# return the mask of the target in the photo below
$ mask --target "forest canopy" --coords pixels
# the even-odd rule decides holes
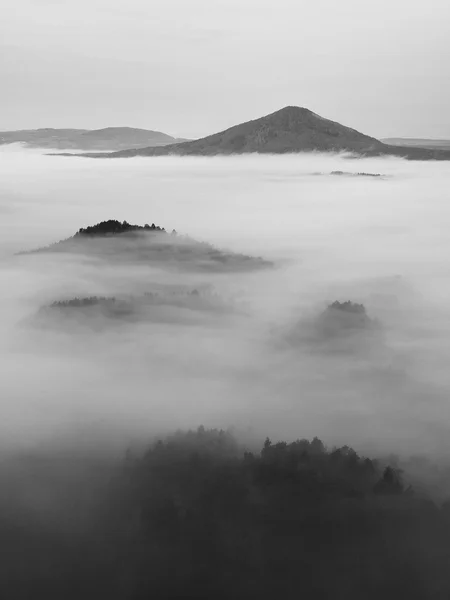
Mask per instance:
[[[14,517],[0,524],[1,539],[11,544],[0,566],[0,575],[13,574],[15,598],[44,597],[48,600],[86,598],[130,599],[165,598],[295,598],[300,591],[307,598],[377,599],[382,598],[446,598],[450,592],[447,570],[450,553],[450,516],[446,503],[441,507],[413,492],[397,467],[358,455],[351,447],[327,448],[319,438],[273,443],[268,437],[260,450],[245,448],[230,432],[200,427],[195,431],[179,432],[155,442],[142,452],[128,452],[124,462],[111,470],[103,485],[97,475],[90,484],[96,491],[92,500],[86,490],[74,490],[65,516],[57,515],[48,530],[32,520],[23,521],[18,508]],[[79,525],[69,537],[66,530],[71,520]],[[26,581],[20,576],[26,564]],[[89,498],[82,511],[78,505]]]

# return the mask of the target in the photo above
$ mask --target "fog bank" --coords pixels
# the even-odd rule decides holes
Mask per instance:
[[[450,309],[447,301],[450,207],[447,201],[450,171],[446,163],[412,163],[391,158],[355,160],[337,156],[312,155],[211,158],[140,158],[117,160],[52,157],[18,147],[0,147],[0,271],[3,292],[0,301],[0,357],[2,362],[0,438],[6,447],[28,447],[73,436],[75,440],[114,438],[124,448],[130,439],[181,427],[233,427],[257,437],[290,438],[320,436],[327,444],[348,444],[364,451],[445,456],[450,448],[448,432],[450,379],[447,366]],[[200,274],[187,271],[175,273],[150,265],[119,265],[79,256],[31,255],[17,256],[13,253],[42,246],[73,235],[80,228],[108,219],[161,225],[230,250],[260,256],[274,262],[277,268],[250,274]],[[200,312],[194,322],[143,322],[96,329],[73,327],[69,330],[31,327],[29,321],[39,308],[56,300],[95,295],[140,294],[151,290],[153,284],[212,285],[222,298],[245,305],[245,313],[213,319]],[[384,334],[368,351],[339,354],[286,343],[286,333],[336,299],[363,302],[370,316],[380,320]],[[380,173],[382,177],[350,176],[361,173]]]

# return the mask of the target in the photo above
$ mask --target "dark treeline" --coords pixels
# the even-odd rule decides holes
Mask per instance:
[[[92,306],[113,304],[117,301],[115,297],[109,297],[89,296],[91,297],[78,298],[78,297],[66,300],[54,301],[48,308],[80,308]]]
[[[114,304],[118,301],[116,297],[91,296],[87,297],[79,297],[63,300],[53,301],[47,308],[58,308],[63,309],[68,308],[81,308],[94,306],[98,306]],[[201,292],[195,288],[191,289],[190,288],[182,290],[169,290],[164,293],[153,291],[144,293],[142,298],[131,296],[127,297],[129,301],[146,299],[149,303],[153,300],[164,300],[164,298],[179,297],[195,297],[200,296]],[[211,292],[209,295],[213,295]]]
[[[328,310],[337,310],[352,314],[366,314],[366,310],[363,304],[354,303],[349,300],[342,302],[338,301],[334,301],[333,303],[329,305]]]
[[[87,236],[102,236],[112,234],[119,234],[143,231],[148,232],[148,231],[159,232],[166,232],[165,228],[155,225],[153,222],[152,225],[146,224],[144,226],[134,225],[131,224],[126,221],[121,222],[117,220],[106,220],[108,221],[103,221],[95,225],[84,228],[80,228],[76,235]],[[176,234],[175,229],[171,233]]]
[[[195,308],[201,310],[227,307],[231,310],[232,306],[225,303],[217,292],[207,289],[188,288],[173,289],[169,288],[165,290],[144,292],[141,296],[130,295],[117,298],[113,296],[108,297],[98,296],[78,297],[54,301],[50,304],[41,308],[38,312],[39,315],[46,314],[55,311],[66,312],[70,313],[86,309],[110,309],[118,314],[126,308],[130,311],[153,306],[174,306]]]
[[[319,439],[272,443],[268,438],[259,452],[245,451],[230,433],[201,427],[197,431],[172,435],[138,455],[128,453],[123,463],[112,469],[100,486],[93,483],[75,486],[66,496],[65,514],[59,507],[42,522],[12,506],[0,526],[1,559],[0,582],[9,581],[7,599],[38,598],[133,600],[168,598],[229,599],[239,598],[378,599],[383,598],[443,599],[449,597],[450,519],[447,505],[440,507],[418,495],[404,483],[399,469],[360,456],[349,447],[327,449]]]

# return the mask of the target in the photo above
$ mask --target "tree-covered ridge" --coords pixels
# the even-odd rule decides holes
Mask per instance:
[[[0,539],[7,549],[0,564],[0,581],[8,581],[8,597],[26,600],[32,596],[50,599],[107,598],[111,600],[134,600],[176,598],[263,599],[304,597],[319,600],[331,598],[346,600],[406,598],[417,600],[449,598],[448,564],[450,559],[450,510],[445,502],[441,507],[413,492],[395,466],[358,455],[350,446],[327,448],[319,438],[274,443],[268,437],[261,448],[245,447],[228,431],[199,427],[196,431],[180,432],[155,442],[142,452],[128,452],[124,461],[109,469],[109,478],[96,466],[85,480],[79,480],[79,470],[69,461],[63,478],[68,486],[72,478],[70,501],[59,507],[47,529],[32,514],[24,515],[20,502],[0,524]],[[66,459],[60,456],[56,462],[61,470]],[[37,469],[34,461],[29,468]]]
[[[343,495],[370,495],[380,493],[403,493],[405,489],[402,480],[402,471],[394,466],[384,465],[378,461],[359,456],[355,450],[348,446],[328,448],[317,436],[312,439],[299,439],[291,443],[281,442],[274,443],[267,437],[260,451],[251,451],[241,445],[230,431],[214,429],[208,430],[201,426],[197,429],[185,432],[179,431],[155,443],[140,457],[135,457],[131,462],[135,467],[146,468],[156,463],[175,460],[182,465],[191,460],[193,456],[206,458],[213,462],[225,460],[239,460],[258,467],[256,471],[260,468],[291,474],[291,481],[301,482],[305,474],[315,472],[319,480],[333,482],[337,485]],[[408,488],[408,494],[413,492]]]

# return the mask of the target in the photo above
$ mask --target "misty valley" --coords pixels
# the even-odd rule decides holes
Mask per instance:
[[[160,155],[107,160],[47,155],[35,148],[0,147],[0,270],[2,281],[0,320],[1,397],[0,444],[0,589],[2,598],[143,600],[150,598],[373,598],[450,598],[450,412],[448,270],[450,207],[446,198],[450,176],[445,161],[407,161],[395,156],[354,156],[319,153],[201,157]]]

